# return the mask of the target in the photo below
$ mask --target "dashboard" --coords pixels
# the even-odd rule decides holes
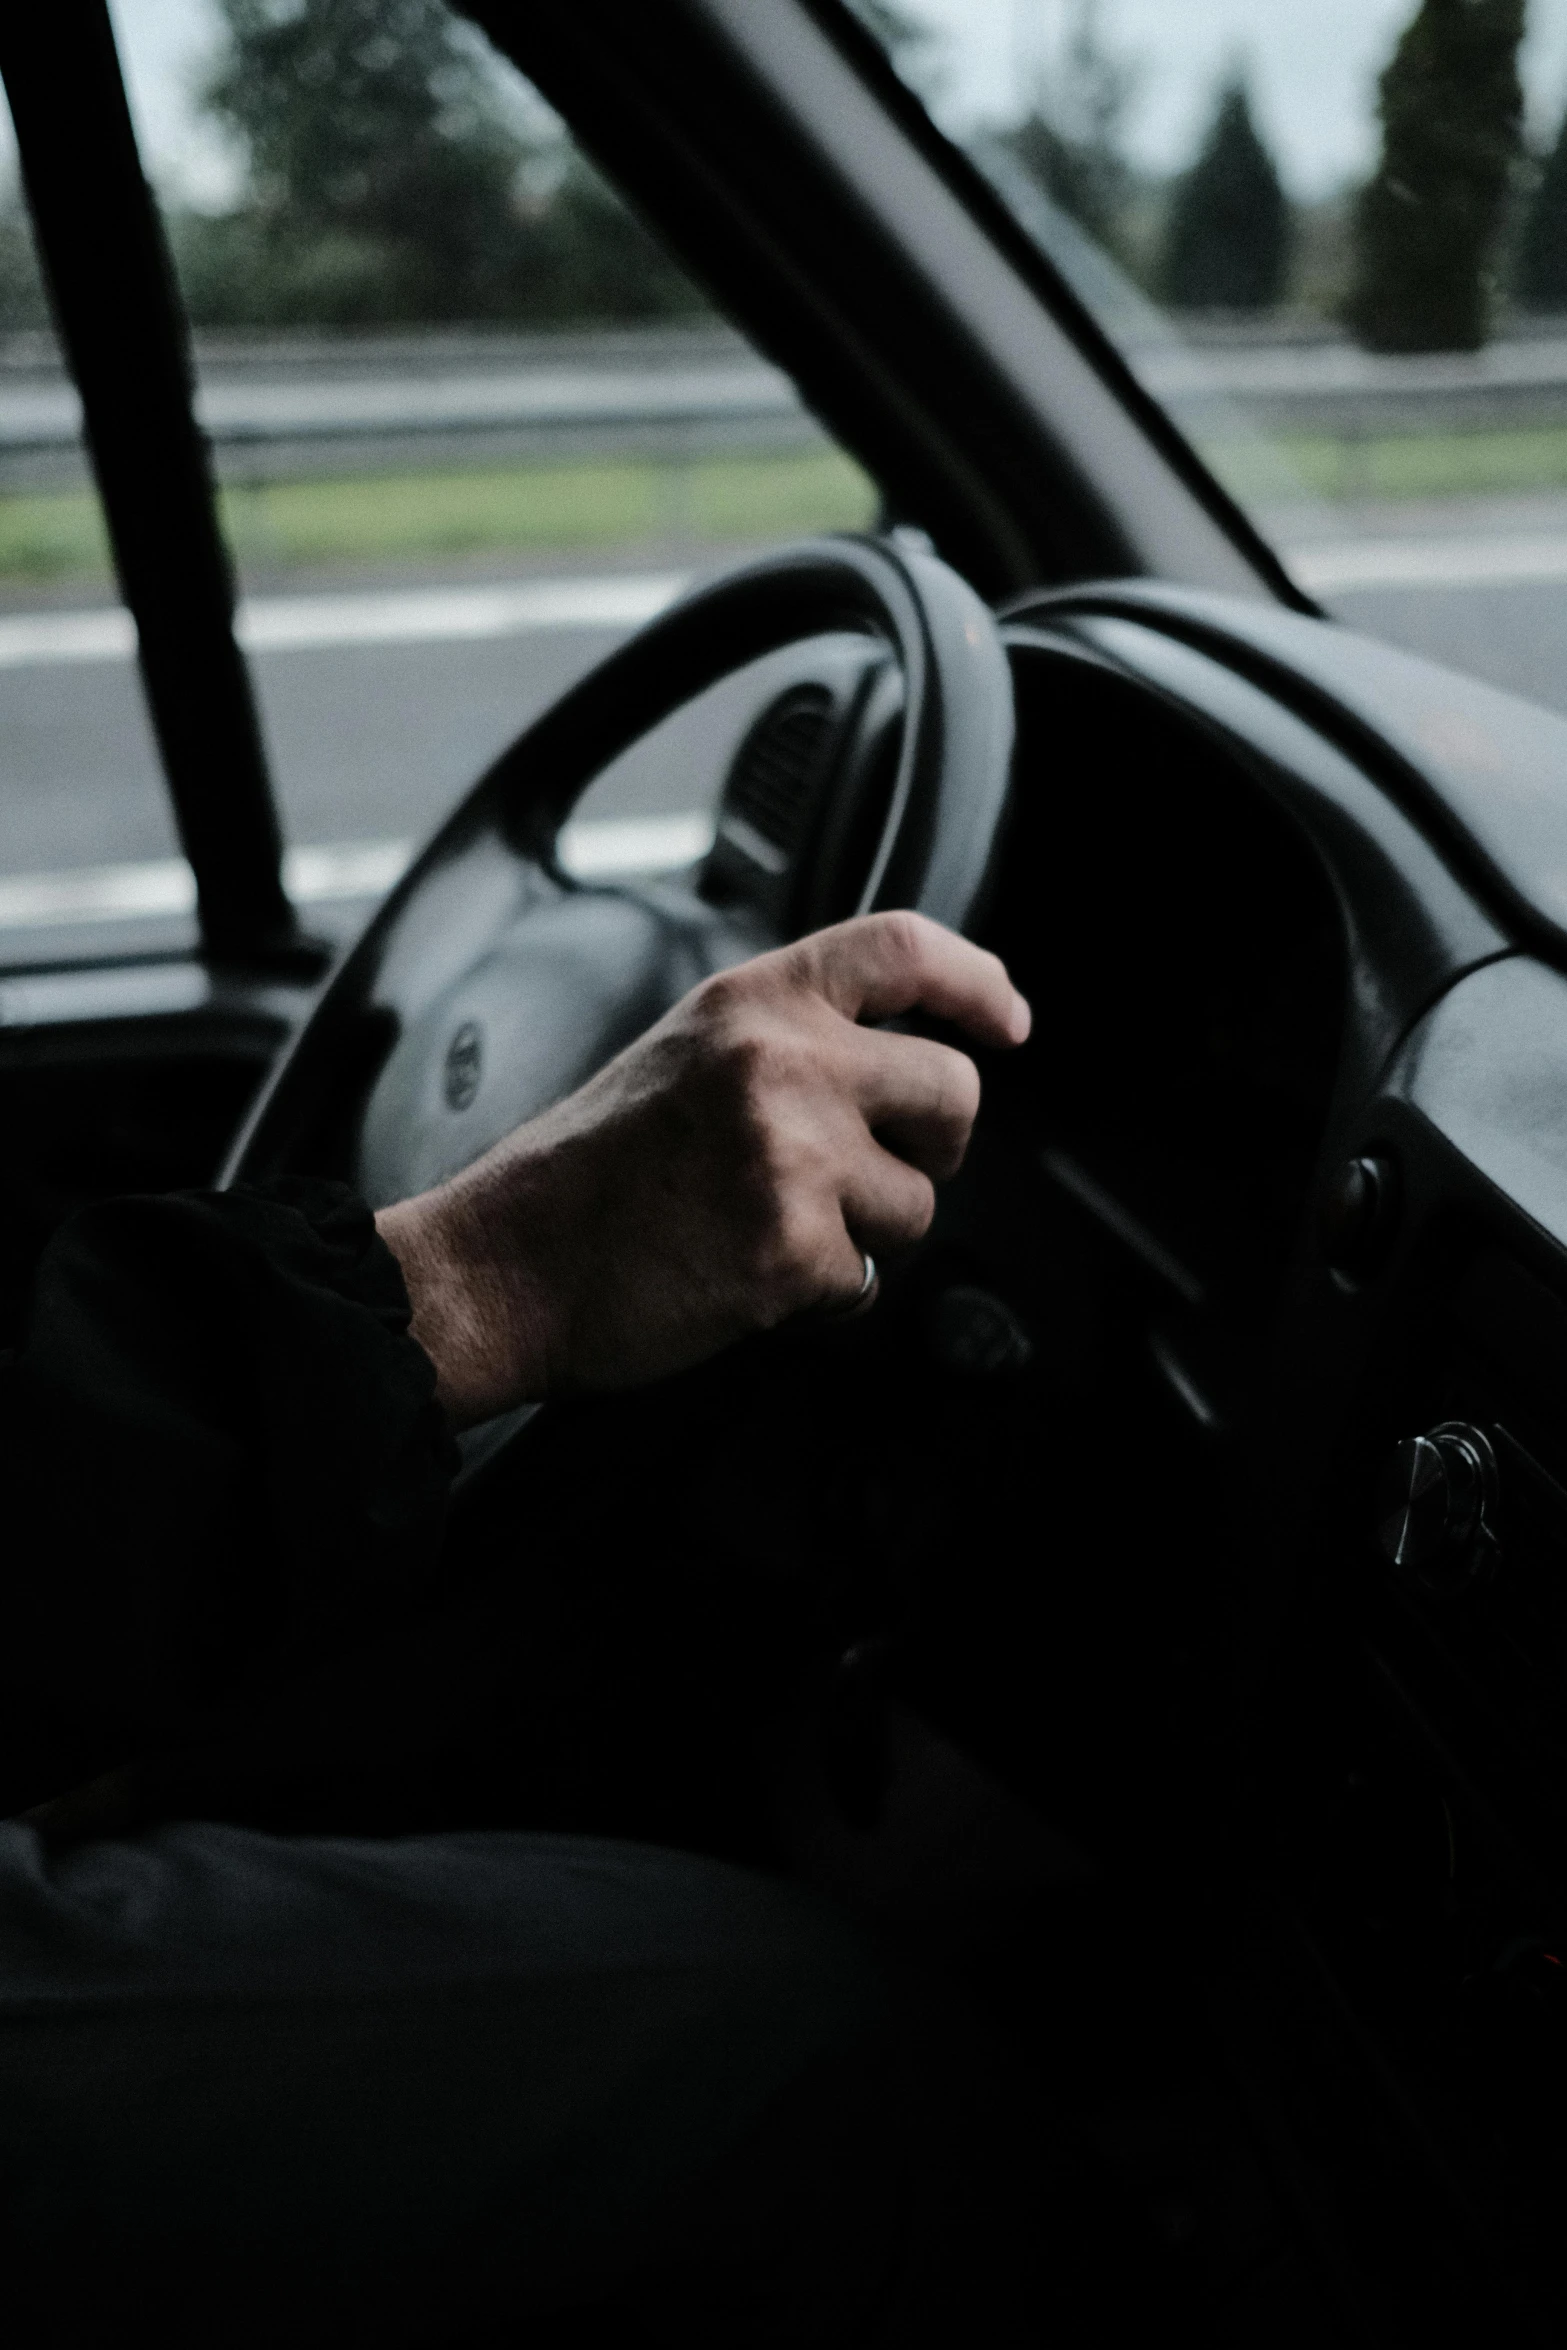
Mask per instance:
[[[1032,665],[1015,810],[1035,891],[1002,891],[993,918],[1062,1016],[1030,1117],[1049,1173],[1105,1248],[1143,1273],[1122,1326],[1223,1468],[1210,1485],[1166,1483],[1167,1567],[1199,1594],[1213,1552],[1228,1547],[1222,1637],[1240,1699],[1221,1768],[1198,1780],[1252,1889],[1227,1917],[1237,1956],[1217,1969],[1214,2027],[1242,2089],[1290,2149],[1291,2193],[1372,2335],[1559,2340],[1567,2315],[1558,2239],[1567,2165],[1557,2125],[1567,2078],[1567,999],[1547,837],[1544,716],[1320,625],[1214,619],[1200,597],[1139,611],[1133,596],[1061,598],[1017,627],[1014,659]]]

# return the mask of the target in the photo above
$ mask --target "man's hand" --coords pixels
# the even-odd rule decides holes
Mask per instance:
[[[895,912],[847,922],[708,979],[571,1097],[517,1131],[446,1185],[380,1213],[376,1223],[403,1268],[413,1307],[413,1333],[436,1364],[439,1399],[459,1427],[545,1395],[626,1386],[688,1366],[738,1338],[812,1309],[852,1304],[863,1285],[863,1253],[878,1257],[919,1240],[934,1214],[934,1185],[960,1166],[979,1104],[979,1075],[968,1056],[944,1044],[861,1025],[922,1009],[989,1047],[1019,1045],[1028,1035],[1031,1014],[998,959],[920,916]]]

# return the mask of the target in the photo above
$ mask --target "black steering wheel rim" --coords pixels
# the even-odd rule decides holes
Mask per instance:
[[[251,1181],[291,1172],[336,1172],[311,1163],[310,1138],[321,1130],[323,1104],[376,1075],[375,982],[391,942],[420,892],[461,852],[487,833],[570,887],[557,862],[557,838],[578,797],[612,759],[719,678],[791,642],[839,630],[884,641],[902,672],[906,703],[888,813],[855,910],[911,906],[956,929],[969,928],[987,883],[1009,788],[1013,732],[1010,672],[991,612],[961,577],[923,547],[847,535],[805,541],[764,556],[693,590],[621,645],[545,710],[498,759],[432,837],[340,966],[252,1112],[220,1180]]]

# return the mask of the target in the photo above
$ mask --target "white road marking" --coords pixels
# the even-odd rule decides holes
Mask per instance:
[[[135,652],[136,631],[129,612],[121,606],[100,610],[0,616],[0,667],[27,667],[69,662],[99,662],[128,660]]]
[[[245,649],[259,653],[322,649],[355,645],[491,639],[561,628],[633,629],[665,609],[688,584],[685,573],[664,572],[528,581],[508,585],[247,599],[239,606],[235,632]],[[136,634],[131,616],[122,606],[85,611],[0,615],[0,668],[129,660],[135,652]]]
[[[193,873],[182,858],[0,877],[0,928],[43,928],[131,918],[188,914],[196,901]],[[566,826],[560,844],[563,865],[580,879],[600,879],[622,874],[668,871],[696,861],[713,842],[713,821],[705,812],[687,811],[658,817],[588,820]],[[414,843],[397,840],[299,846],[286,852],[285,884],[298,904],[383,895],[400,878],[414,852]]]
[[[632,629],[658,616],[689,584],[686,573],[663,572],[537,580],[504,585],[254,598],[240,604],[235,628],[242,646],[256,654],[381,645],[490,640],[554,629]],[[1294,577],[1310,592],[1326,596],[1376,590],[1494,587],[1567,581],[1567,536],[1540,533],[1480,538],[1442,537],[1303,542],[1282,550]],[[0,668],[125,661],[135,654],[135,626],[122,606],[89,610],[0,615]]]
[[[377,594],[256,599],[240,606],[235,631],[247,651],[267,652],[374,643],[406,643],[495,638],[557,628],[635,628],[653,618],[676,598],[687,582],[683,573],[660,573],[530,582],[509,586],[403,591]]]
[[[1379,589],[1451,589],[1567,581],[1567,535],[1517,534],[1484,538],[1423,538],[1304,543],[1283,551],[1286,564],[1299,584],[1315,594],[1328,595]]]

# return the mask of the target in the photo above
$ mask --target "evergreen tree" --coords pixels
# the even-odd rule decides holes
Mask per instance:
[[[1254,125],[1244,83],[1237,77],[1222,88],[1212,126],[1195,164],[1176,185],[1171,198],[1159,273],[1160,290],[1173,308],[1257,311],[1273,307],[1284,293],[1294,232],[1289,205],[1273,162]]]
[[[1519,243],[1516,268],[1517,295],[1524,303],[1544,309],[1567,310],[1567,116],[1542,166],[1525,216]]]
[[[1494,263],[1520,147],[1522,104],[1517,59],[1524,23],[1524,0],[1423,0],[1382,76],[1378,98],[1384,145],[1378,169],[1358,200],[1355,217],[1355,273],[1345,315],[1363,342],[1376,349],[1411,351],[1478,348],[1488,331]]]
[[[1029,114],[1002,141],[1041,188],[1100,244],[1117,251],[1132,177],[1122,150],[1122,126],[1135,81],[1135,71],[1108,49],[1100,33],[1097,0],[1081,0],[1058,66],[1046,79]]]
[[[241,144],[249,165],[244,200],[219,220],[188,215],[173,224],[175,252],[191,313],[200,323],[372,323],[658,315],[700,308],[699,297],[599,178],[571,155],[545,196],[528,201],[521,181],[529,150],[507,120],[475,39],[440,0],[308,0],[284,12],[271,0],[220,0],[228,43],[204,95],[207,108]]]

